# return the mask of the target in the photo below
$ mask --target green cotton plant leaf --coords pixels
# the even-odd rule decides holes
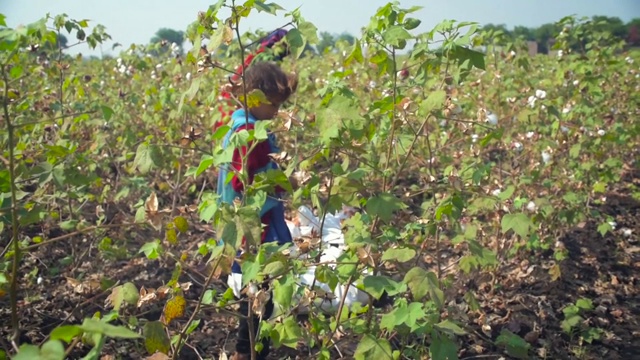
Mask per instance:
[[[101,105],[101,110],[105,121],[109,121],[112,117],[114,113],[113,109],[105,105]]]
[[[159,147],[155,145],[150,145],[146,143],[141,143],[138,147],[136,153],[133,163],[133,167],[139,171],[143,175],[148,173],[152,169],[157,167],[158,168],[162,167],[163,163],[162,159],[162,155]]]
[[[508,355],[520,359],[528,359],[531,346],[528,342],[519,336],[505,329],[501,331],[501,333],[496,340],[496,345],[505,348]]]
[[[286,41],[288,44],[292,55],[294,59],[298,59],[304,50],[306,45],[306,41],[303,37],[302,33],[298,29],[294,28],[294,29],[289,30],[285,37]]]
[[[443,334],[436,330],[432,330],[432,335],[431,344],[429,348],[430,353],[432,360],[458,360],[459,358],[457,354],[458,352],[458,347],[447,335]]]
[[[67,343],[69,343],[76,337],[81,334],[82,334],[83,330],[77,325],[64,325],[54,328],[50,334],[50,340],[61,340]]]
[[[380,360],[393,360],[393,355],[391,347],[389,343],[386,339],[376,337],[370,334],[365,334],[358,344],[354,357],[357,360],[373,359]]]
[[[294,293],[295,280],[292,274],[288,274],[275,281],[274,286],[274,300],[278,305],[284,309],[288,309],[291,307]]]
[[[435,273],[427,271],[419,267],[413,267],[405,276],[404,283],[407,284],[413,295],[416,300],[421,299],[428,295],[438,308],[442,307],[444,303],[444,294],[439,286],[439,282]]]
[[[517,213],[515,214],[505,214],[501,221],[502,232],[505,233],[510,230],[512,230],[518,235],[524,238],[528,236],[530,229],[533,225],[532,221],[526,214],[522,213]]]
[[[162,322],[158,321],[151,321],[146,323],[143,329],[143,334],[145,346],[146,349],[149,354],[153,354],[157,352],[168,354],[170,350],[170,340],[165,330],[165,326]]]
[[[298,341],[303,337],[302,330],[295,319],[290,316],[284,319],[284,321],[275,325],[271,333],[271,337],[276,348],[283,345],[295,349],[297,348]]]
[[[356,39],[351,52],[347,57],[345,60],[344,65],[348,66],[354,61],[361,63],[364,61],[361,43],[359,39]]]
[[[379,299],[386,290],[387,294],[392,296],[404,291],[406,291],[406,285],[402,283],[399,283],[387,277],[383,276],[366,276],[363,280],[363,289],[375,298]]]
[[[421,102],[419,108],[419,113],[424,116],[428,116],[432,111],[437,109],[441,107],[444,103],[446,99],[446,92],[443,90],[439,90],[432,92],[428,95],[426,99]]]
[[[467,332],[458,325],[450,320],[447,319],[435,325],[436,328],[443,332],[448,332],[452,334],[459,335],[465,335],[466,333]]]
[[[399,48],[404,48],[406,45],[406,41],[413,38],[413,37],[403,26],[399,25],[392,25],[387,30],[382,33],[383,40],[388,44],[394,47]]]
[[[277,15],[277,11],[283,10],[285,9],[275,3],[266,3],[262,1],[258,0],[256,0],[254,3],[255,8],[260,12],[264,12],[268,13],[272,15]]]
[[[367,212],[373,216],[379,216],[383,221],[388,222],[392,219],[393,214],[395,211],[403,209],[407,207],[403,202],[394,195],[390,193],[383,193],[368,199],[366,206]]]
[[[115,326],[95,319],[85,318],[81,326],[82,330],[87,333],[92,333],[101,334],[112,338],[116,338],[133,339],[142,337],[139,334],[132,331],[123,326]]]
[[[381,261],[394,261],[398,262],[403,263],[407,262],[413,259],[416,255],[416,250],[409,248],[404,247],[400,248],[392,248],[385,250],[382,256]]]
[[[344,132],[343,128],[350,130],[360,130],[364,129],[364,118],[360,115],[360,111],[356,102],[358,100],[341,95],[335,95],[329,102],[326,107],[318,111],[316,121],[320,134],[320,138],[323,144],[329,144],[334,139],[340,138]]]
[[[395,328],[396,326],[405,325],[409,327],[410,331],[415,331],[420,326],[419,321],[425,318],[426,314],[423,303],[419,302],[413,302],[407,305],[406,302],[401,302],[394,305],[394,310],[382,316],[380,326],[385,329],[390,330]]]

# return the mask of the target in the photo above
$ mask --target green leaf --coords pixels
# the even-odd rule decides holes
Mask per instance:
[[[384,261],[396,261],[402,263],[407,262],[411,260],[416,256],[416,251],[411,248],[402,247],[404,248],[391,248],[386,250],[383,254],[381,260]]]
[[[534,225],[531,220],[525,213],[518,213],[514,214],[505,214],[502,219],[501,224],[502,228],[502,232],[506,233],[507,231],[512,230],[520,236],[524,238],[528,236],[530,228]]]
[[[63,325],[58,327],[54,328],[50,334],[51,340],[61,340],[69,344],[74,338],[82,333],[82,329],[76,325]]]
[[[212,290],[206,290],[202,300],[202,304],[206,305],[210,305],[213,303],[215,295],[216,295],[216,291]]]
[[[528,359],[528,353],[531,345],[519,336],[505,329],[501,333],[496,340],[496,345],[501,346],[506,348],[507,354],[516,358],[521,359]]]
[[[406,18],[403,25],[406,30],[412,30],[416,28],[421,24],[421,20],[415,18],[411,18],[410,17]]]
[[[438,329],[445,332],[449,332],[456,335],[464,335],[466,334],[465,330],[455,323],[447,319],[435,325]]]
[[[65,359],[65,349],[61,341],[55,340],[49,340],[43,344],[41,349],[40,354],[39,360],[61,360]]]
[[[444,103],[446,99],[446,91],[442,90],[436,90],[438,91],[431,92],[425,100],[421,102],[419,108],[420,114],[424,116],[428,116],[432,111],[441,107]]]
[[[103,114],[105,121],[109,121],[114,113],[113,109],[105,105],[101,105],[101,110]]]
[[[593,310],[593,303],[591,299],[585,298],[581,298],[576,301],[576,306],[581,309],[584,310],[589,311]]]
[[[161,152],[158,146],[153,145],[149,145],[145,143],[142,143],[138,146],[134,160],[133,166],[142,174],[147,174],[153,167],[162,167],[162,159]]]
[[[84,332],[91,333],[101,334],[113,338],[118,338],[133,339],[142,337],[139,334],[132,331],[123,326],[116,326],[109,324],[103,322],[96,319],[86,318],[80,327]]]
[[[298,29],[294,28],[287,33],[285,37],[290,49],[291,53],[295,59],[299,58],[304,50],[306,43],[305,39],[303,37],[301,32]]]
[[[16,360],[40,360],[40,349],[35,345],[28,344],[24,344],[20,346],[18,353],[11,359]],[[64,353],[63,356],[56,360],[64,360]]]
[[[255,8],[260,12],[266,12],[272,15],[277,15],[277,11],[280,10],[284,10],[282,7],[275,3],[269,3],[267,4],[262,1],[256,0],[254,4]]]
[[[388,295],[394,295],[405,290],[405,285],[397,282],[387,277],[383,276],[366,276],[363,280],[363,284],[364,290],[374,297],[374,298],[379,299],[386,290]]]
[[[293,276],[289,275],[283,277],[278,279],[275,283],[274,290],[274,301],[280,306],[284,309],[290,309],[291,305],[293,299],[295,282]]]
[[[605,223],[600,224],[597,229],[601,236],[604,236],[609,232],[613,230],[613,227],[607,222],[603,222]]]
[[[131,282],[126,283],[122,285],[123,300],[127,303],[131,305],[137,305],[139,298],[139,292],[136,286]]]
[[[168,354],[170,350],[170,340],[165,330],[165,326],[159,321],[151,321],[146,323],[143,329],[143,333],[146,351],[150,354],[153,354],[157,352]]]
[[[359,39],[356,39],[355,43],[351,52],[347,57],[345,60],[345,66],[348,66],[354,61],[361,63],[363,62],[363,56],[361,43]]]
[[[413,267],[405,276],[404,281],[408,286],[416,300],[422,299],[428,294],[433,302],[434,302],[439,309],[444,305],[444,293],[439,287],[439,282],[435,273],[427,271],[419,267]]]
[[[434,330],[432,333],[432,340],[431,344],[429,348],[430,353],[433,360],[458,360],[458,349],[456,344],[446,335]]]
[[[393,360],[392,352],[390,344],[386,339],[377,337],[370,334],[365,334],[359,343],[354,356],[355,360],[364,360],[368,359],[383,360]]]
[[[406,44],[406,40],[412,39],[413,37],[403,26],[395,25],[390,27],[381,34],[385,42],[397,48],[403,48]]]
[[[303,336],[302,331],[296,320],[290,316],[286,317],[282,323],[277,323],[274,328],[272,335],[273,342],[275,347],[279,347],[283,345],[291,348],[296,349],[298,342]]]
[[[139,253],[144,253],[147,258],[151,260],[157,259],[159,256],[160,252],[162,248],[160,243],[159,240],[154,240],[156,241],[149,242],[143,245],[140,250]]]
[[[393,213],[394,211],[406,208],[407,206],[399,199],[394,195],[390,193],[383,193],[368,199],[366,206],[367,212],[373,216],[379,216],[383,221],[388,222],[392,219]]]

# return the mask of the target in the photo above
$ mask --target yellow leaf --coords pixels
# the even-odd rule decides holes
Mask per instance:
[[[187,220],[183,217],[181,216],[177,216],[174,220],[174,222],[176,229],[182,233],[186,233],[188,230],[188,224]]]
[[[549,269],[549,273],[552,281],[556,281],[556,280],[560,279],[561,275],[561,270],[559,265],[557,264],[555,265],[554,265]]]
[[[164,311],[165,324],[169,324],[172,320],[184,316],[185,311],[186,307],[186,301],[182,295],[177,295],[171,299],[166,303]]]
[[[166,230],[166,234],[165,235],[166,239],[170,244],[175,245],[177,242],[177,234],[175,229],[171,228]]]
[[[145,347],[148,353],[151,354],[161,353],[166,354],[170,351],[170,340],[167,335],[164,325],[158,321],[151,321],[146,323],[143,329],[143,333],[145,342]]]
[[[257,107],[261,105],[262,104],[270,104],[270,102],[266,97],[266,96],[262,91],[258,89],[254,89],[248,93],[246,99],[246,103],[249,108]],[[244,102],[244,97],[242,94],[239,98],[241,102]]]

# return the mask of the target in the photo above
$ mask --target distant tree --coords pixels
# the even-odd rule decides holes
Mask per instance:
[[[182,53],[182,47],[184,40],[184,32],[171,29],[167,28],[160,28],[151,39],[151,43],[154,44],[161,43],[165,42],[167,46],[165,51],[171,50],[171,46],[174,42],[179,48],[179,52]]]
[[[593,16],[592,20],[595,25],[595,28],[600,31],[605,31],[610,33],[616,38],[620,39],[624,39],[627,34],[628,30],[627,26],[623,22],[620,18],[616,17],[598,16]]]
[[[316,44],[316,49],[319,54],[323,54],[326,50],[331,51],[335,46],[335,42],[336,40],[333,35],[327,32],[321,32],[319,37],[319,41],[317,45]]]
[[[343,33],[336,37],[336,43],[340,41],[340,42],[344,42],[350,45],[353,45],[355,42],[355,37],[352,35],[346,32]]]
[[[516,38],[522,37],[526,40],[530,41],[534,41],[535,37],[534,30],[530,28],[523,26],[515,26],[512,32],[513,37]]]

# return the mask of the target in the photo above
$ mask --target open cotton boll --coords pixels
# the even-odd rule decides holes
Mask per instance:
[[[532,212],[536,211],[537,207],[535,203],[533,201],[529,201],[529,202],[526,207],[527,210]]]
[[[551,161],[551,155],[550,153],[546,151],[542,151],[541,155],[544,163],[547,164]]]
[[[547,94],[546,91],[537,89],[535,93],[535,96],[540,99],[545,99]]]
[[[498,123],[498,118],[496,114],[492,112],[488,111],[487,114],[485,121],[486,122],[492,125],[497,125]]]

